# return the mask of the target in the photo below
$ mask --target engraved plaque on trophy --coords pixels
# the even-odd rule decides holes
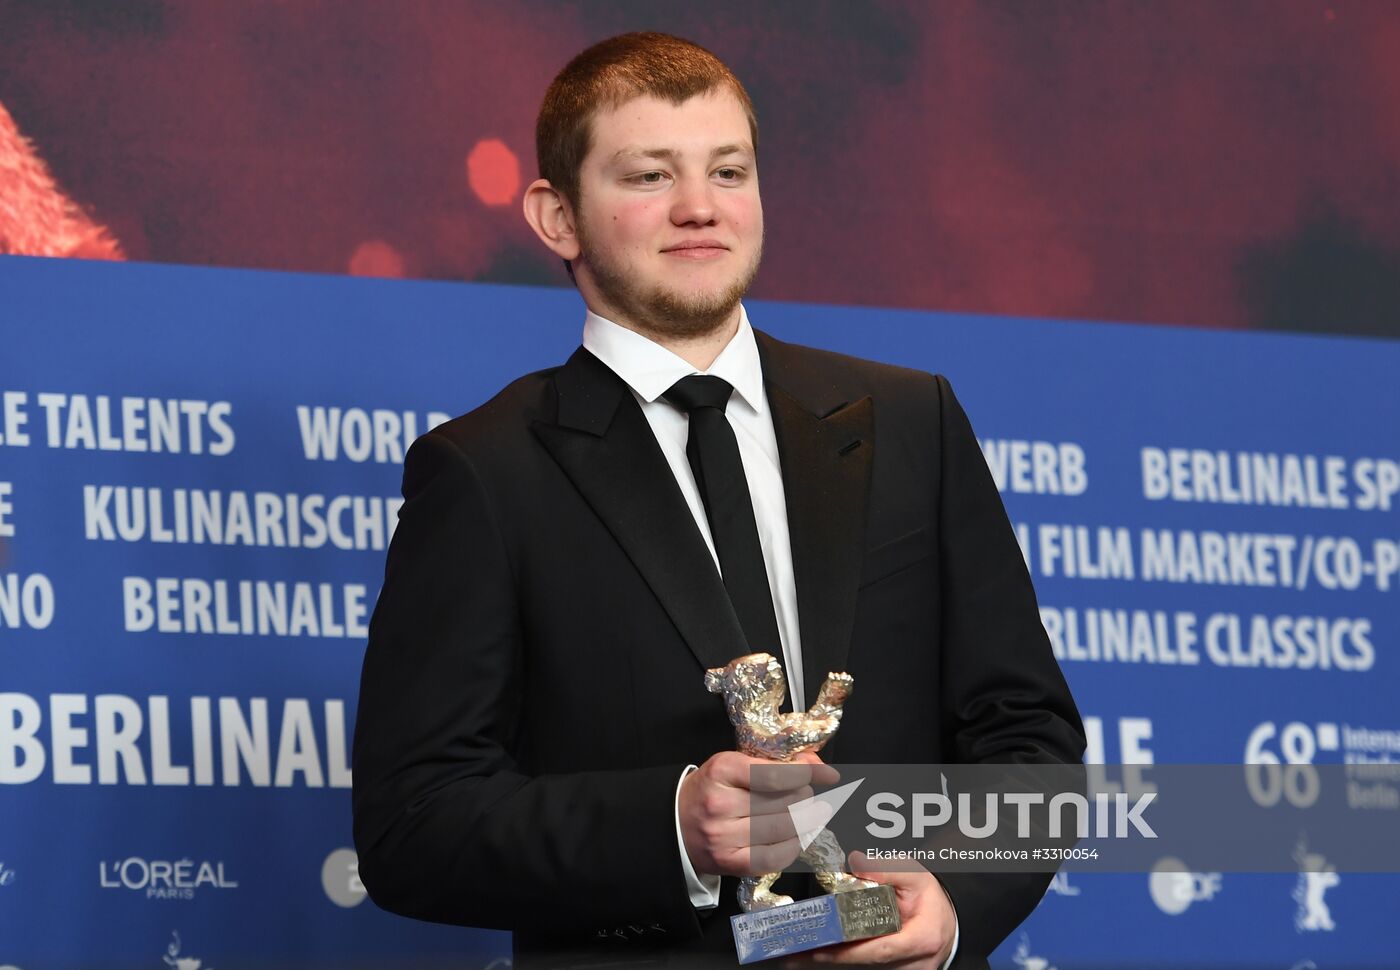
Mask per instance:
[[[802,860],[811,866],[825,894],[798,901],[770,890],[781,873],[742,877],[738,892],[742,913],[730,918],[740,965],[899,931],[901,923],[894,888],[857,878],[846,870],[845,855],[834,836],[823,827],[817,832],[799,833]],[[854,681],[847,673],[829,673],[812,707],[806,712],[779,712],[786,690],[785,675],[776,658],[760,652],[735,659],[724,667],[707,670],[704,682],[709,692],[723,694],[741,753],[782,763],[791,761],[803,751],[817,751],[835,734]]]

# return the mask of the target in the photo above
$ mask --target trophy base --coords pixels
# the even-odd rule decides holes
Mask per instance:
[[[782,906],[731,916],[731,923],[740,965],[807,951],[826,946],[898,932],[901,924],[893,886],[881,885],[845,892],[821,895]]]

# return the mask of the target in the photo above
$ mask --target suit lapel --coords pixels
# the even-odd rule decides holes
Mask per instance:
[[[756,330],[779,449],[790,532],[801,636],[806,704],[810,704],[828,672],[846,670],[865,536],[867,502],[874,451],[873,402],[868,396],[849,403],[819,383],[819,376],[793,358],[793,349]]]
[[[554,376],[558,402],[558,424],[536,421],[533,430],[642,575],[703,668],[721,666],[748,652],[743,634],[715,565],[646,418],[623,382],[593,355],[580,348]]]

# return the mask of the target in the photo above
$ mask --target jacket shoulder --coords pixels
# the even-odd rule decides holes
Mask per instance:
[[[557,366],[527,374],[513,381],[488,400],[474,409],[447,421],[430,430],[427,434],[445,439],[469,457],[492,453],[519,443],[523,436],[530,437],[530,425],[537,420],[552,420],[558,408],[553,388],[553,376],[559,370]]]
[[[867,396],[888,403],[902,402],[927,404],[938,396],[937,386],[947,380],[926,371],[782,341],[764,334],[761,341],[767,367],[765,375],[799,398],[814,402],[840,399],[848,401]]]

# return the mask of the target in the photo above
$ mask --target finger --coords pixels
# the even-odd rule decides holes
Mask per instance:
[[[753,792],[750,802],[750,814],[754,816],[777,814],[787,814],[790,807],[813,797],[814,792],[811,786],[804,786],[793,791],[783,792]]]
[[[754,847],[746,843],[746,833],[735,842],[731,842],[726,838],[722,844],[717,842],[712,855],[718,872],[723,875],[738,876],[760,875],[769,870],[761,869],[754,859]],[[769,860],[765,854],[759,861],[766,864]]]
[[[739,877],[759,874],[754,871],[750,861],[750,849],[745,847],[724,852],[718,852],[713,855],[713,871],[718,875]]]
[[[755,759],[750,767],[748,787],[755,792],[783,793],[810,787],[813,777],[813,766],[809,763],[803,762],[779,763]]]
[[[827,787],[837,784],[841,777],[837,769],[820,761],[817,756],[808,752],[801,755],[794,761],[785,763],[779,762],[756,761],[750,770],[750,789],[757,791],[784,791],[817,784]]]
[[[723,784],[747,790],[780,792],[800,788],[811,783],[811,765],[800,762],[781,762],[750,756],[737,752],[724,752],[713,757],[709,763],[714,779]]]
[[[731,787],[741,788],[746,790],[750,789],[750,777],[752,768],[756,765],[772,763],[736,752],[721,752],[712,757],[704,767],[709,768],[711,777],[718,783]]]
[[[795,838],[787,842],[771,845],[747,845],[716,853],[714,858],[721,875],[752,876],[785,871],[797,857],[798,842]]]
[[[708,844],[711,856],[719,866],[722,874],[735,875],[753,875],[784,871],[792,866],[802,851],[800,841],[789,824],[785,834],[775,826],[758,837],[771,840],[764,842],[755,838],[749,820],[724,822],[716,827]]]
[[[749,862],[752,874],[759,874],[784,871],[792,865],[799,856],[801,848],[799,840],[795,837],[774,844],[754,845],[749,847]]]
[[[791,816],[785,812],[781,814],[761,815],[752,816],[748,821],[748,841],[750,845],[772,845],[792,839],[798,835]]]
[[[710,779],[700,779],[698,787],[690,796],[688,802],[690,813],[701,819],[715,821],[727,819],[746,820],[751,813],[751,800],[748,790],[727,786]]]
[[[827,786],[839,783],[841,777],[839,771],[834,767],[822,761],[819,755],[813,752],[807,751],[798,756],[797,761],[810,765],[813,771],[812,778],[813,783]]]

